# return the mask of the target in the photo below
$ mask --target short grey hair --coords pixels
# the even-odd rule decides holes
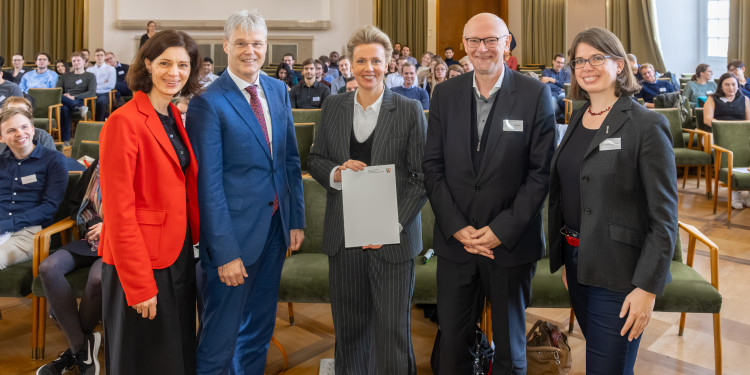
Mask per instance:
[[[224,38],[228,41],[235,29],[239,28],[245,32],[251,32],[262,33],[266,38],[268,34],[266,23],[262,15],[255,9],[253,10],[242,10],[232,13],[227,19],[224,29]]]
[[[355,47],[361,44],[381,44],[384,48],[386,65],[392,57],[393,50],[391,42],[388,36],[378,28],[371,25],[366,25],[357,29],[346,44],[345,49],[346,55],[349,60],[353,62],[353,52]]]

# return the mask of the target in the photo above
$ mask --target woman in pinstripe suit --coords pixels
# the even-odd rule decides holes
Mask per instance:
[[[359,87],[356,91],[329,97],[323,104],[321,125],[308,159],[308,167],[313,177],[328,190],[324,227],[323,250],[329,257],[329,273],[332,313],[336,337],[335,354],[335,371],[339,374],[415,374],[416,370],[410,334],[410,307],[414,281],[414,258],[422,250],[420,209],[426,201],[421,163],[426,135],[426,122],[420,103],[393,93],[384,86],[383,79],[392,50],[389,37],[373,26],[364,26],[357,30],[346,45],[346,54],[352,64],[352,69]],[[400,245],[372,245],[359,248],[345,248],[341,186],[341,170],[348,169],[359,171],[367,165],[395,164],[400,235]]]

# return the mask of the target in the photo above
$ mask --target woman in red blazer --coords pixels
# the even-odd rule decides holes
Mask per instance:
[[[198,242],[197,163],[182,123],[180,112],[170,101],[174,95],[190,96],[199,90],[199,56],[195,41],[185,32],[166,30],[156,34],[140,50],[127,75],[128,86],[136,93],[132,100],[112,114],[104,125],[100,138],[100,173],[103,207],[107,207],[100,245],[102,258],[103,320],[106,333],[107,374],[187,374],[195,372],[195,283],[193,244]]]

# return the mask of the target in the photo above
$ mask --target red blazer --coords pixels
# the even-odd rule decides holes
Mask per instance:
[[[147,95],[142,92],[136,92],[133,99],[112,114],[103,127],[100,137],[100,177],[104,225],[102,231],[99,250],[104,262],[115,266],[126,296],[127,303],[131,306],[149,299],[158,293],[152,270],[166,268],[173,264],[183,247],[188,220],[190,224],[193,243],[197,243],[199,238],[198,205],[196,181],[198,170],[198,165],[177,108],[170,104],[170,108],[182,138],[189,152],[190,166],[183,175],[178,159],[160,120]]]

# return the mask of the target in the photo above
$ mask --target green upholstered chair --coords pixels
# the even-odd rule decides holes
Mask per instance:
[[[61,141],[61,135],[59,130],[61,101],[62,93],[62,88],[30,88],[28,93],[34,103],[33,108],[34,126],[46,130],[49,134],[55,136],[56,141]]]
[[[565,97],[568,97],[569,95],[570,87],[571,89],[571,84],[569,83],[564,83],[564,89]]]
[[[583,106],[587,102],[584,100],[574,100],[565,98],[563,100],[565,104],[564,113],[564,123],[568,125],[573,111]]]
[[[56,225],[53,225],[44,229],[35,235],[34,242],[34,254],[32,260],[10,266],[0,271],[0,297],[25,297],[32,293],[32,282],[34,278],[38,273],[38,267],[40,260],[40,254],[37,247],[40,238],[44,236],[43,232]],[[43,342],[41,348],[38,344],[38,330],[35,329],[35,323],[40,317],[39,312],[43,310],[40,305],[40,301],[32,295],[32,359],[42,359],[44,353]],[[81,175],[81,172],[69,172],[69,178],[65,197],[55,217],[56,221],[64,218],[69,214],[69,210],[66,204],[70,198],[73,190]],[[60,238],[54,237],[50,239],[56,244],[60,242]],[[47,317],[42,312],[41,318]]]
[[[97,160],[99,156],[99,136],[104,123],[105,122],[89,121],[80,121],[77,126],[76,132],[70,157],[76,160],[83,156],[89,156]]]
[[[716,120],[712,122],[714,144],[711,148],[716,152],[714,164],[714,186],[713,209],[716,214],[718,189],[720,184],[728,188],[727,205],[727,224],[731,225],[731,215],[732,211],[731,202],[733,191],[750,190],[750,173],[740,173],[733,171],[733,168],[740,168],[745,171],[750,165],[750,121],[722,121]]]
[[[305,172],[307,169],[307,165],[308,155],[313,142],[314,132],[315,123],[295,123],[295,131],[298,151],[300,156],[301,168]]]
[[[711,176],[710,169],[713,163],[712,156],[710,150],[710,134],[701,130],[693,129],[684,129],[682,126],[682,121],[680,117],[678,108],[653,108],[654,111],[662,114],[668,119],[673,142],[673,147],[676,165],[684,168],[683,173],[683,181],[682,188],[685,188],[690,166],[698,169],[697,187],[700,187],[701,173],[705,173],[706,197],[710,199],[711,193]],[[694,137],[698,138],[697,144],[701,145],[699,150],[686,145],[690,145],[694,143]],[[683,134],[689,134],[689,138],[687,143],[684,142]]]
[[[705,131],[711,134],[713,130],[712,127],[706,125],[704,122],[703,108],[696,108],[694,112],[695,116],[695,128]]]
[[[293,120],[295,124],[298,123],[314,123],[314,134],[316,134],[321,121],[321,109],[292,109]]]

